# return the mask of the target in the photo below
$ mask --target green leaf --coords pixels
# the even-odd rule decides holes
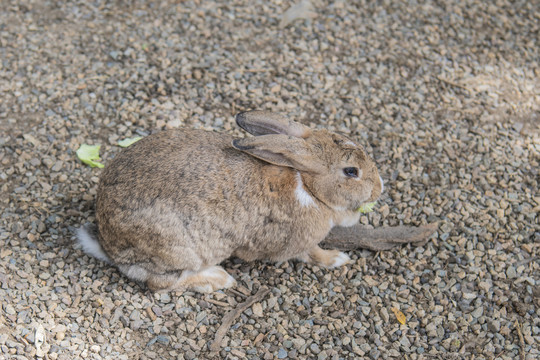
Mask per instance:
[[[76,152],[78,158],[84,163],[92,167],[104,168],[104,165],[94,160],[99,160],[100,145],[92,145],[82,144]]]
[[[375,201],[376,202],[366,203],[364,204],[357,209],[358,212],[363,213],[368,213],[373,211],[373,209],[377,202]]]
[[[134,143],[142,139],[142,137],[138,136],[137,137],[129,138],[127,138],[123,140],[118,142],[118,145],[125,148],[126,147],[128,147]]]

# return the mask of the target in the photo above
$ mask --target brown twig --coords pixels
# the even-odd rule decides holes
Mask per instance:
[[[368,229],[360,224],[350,227],[334,227],[322,243],[322,247],[344,250],[352,250],[362,248],[378,251],[387,250],[397,246],[409,243],[424,244],[432,234],[436,232],[438,228],[438,223],[434,223],[418,227],[408,226],[385,227],[376,229]]]
[[[213,299],[206,299],[204,300],[215,305],[216,305],[224,307],[228,307],[231,305],[228,303]]]
[[[525,265],[533,261],[537,261],[540,260],[540,258],[537,256],[531,256],[531,257],[517,262],[516,265],[516,267],[518,267],[522,265]]]
[[[471,94],[473,93],[470,89],[462,85],[457,83],[450,80],[448,80],[440,76],[439,76],[435,78],[439,79],[438,80],[454,87],[457,87],[463,89],[467,91]]]
[[[520,358],[521,360],[525,360],[525,349],[524,351],[525,346],[524,339],[521,329],[521,325],[519,322],[519,320],[516,320],[515,325],[515,327],[517,331],[519,339],[520,347]]]
[[[214,340],[210,346],[210,352],[216,352],[220,349],[222,341],[227,332],[232,325],[236,318],[242,314],[245,310],[255,303],[261,301],[271,290],[267,288],[261,288],[256,294],[246,299],[246,301],[240,304],[234,309],[230,310],[223,318],[222,323],[216,332]]]

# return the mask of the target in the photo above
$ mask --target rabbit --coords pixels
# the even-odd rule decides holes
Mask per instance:
[[[383,182],[374,163],[362,146],[345,136],[323,129],[315,130],[277,114],[265,111],[249,111],[236,115],[236,123],[254,137],[235,138],[227,134],[195,129],[181,129],[167,130],[150,135],[120,152],[104,169],[98,187],[96,205],[96,227],[83,227],[78,230],[78,240],[86,252],[117,267],[127,277],[144,283],[152,291],[187,289],[202,292],[210,292],[234,286],[235,280],[218,264],[230,257],[236,257],[246,261],[267,260],[278,262],[295,259],[328,268],[344,265],[351,260],[346,254],[336,250],[324,250],[318,246],[334,226],[350,226],[358,223],[361,214],[356,210],[365,203],[375,201],[383,190]]]

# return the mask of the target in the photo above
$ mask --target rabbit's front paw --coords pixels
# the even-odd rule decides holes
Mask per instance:
[[[193,272],[185,270],[182,274],[180,281],[179,286],[188,288],[199,292],[208,293],[234,286],[236,283],[235,279],[230,275],[220,266],[212,266],[210,267],[198,272]]]
[[[336,250],[327,250],[321,249],[318,245],[308,253],[309,261],[317,265],[322,266],[328,268],[332,268],[344,265],[350,262],[350,257],[346,254],[340,251]]]

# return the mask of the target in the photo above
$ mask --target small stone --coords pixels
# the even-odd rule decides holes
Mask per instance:
[[[481,305],[480,307],[476,308],[475,310],[471,312],[471,315],[475,318],[480,318],[478,317],[482,316],[484,309]]]
[[[483,290],[484,290],[485,294],[486,293],[490,290],[491,286],[488,282],[482,281],[478,284],[478,286],[479,288]]]
[[[161,317],[162,315],[162,311],[160,307],[158,306],[153,306],[151,309],[151,310],[154,315],[154,316]],[[149,315],[151,318],[150,312]]]
[[[62,169],[63,165],[63,162],[61,161],[56,161],[51,170],[54,172],[58,172]]]
[[[513,279],[517,277],[517,273],[515,268],[513,268],[515,267],[510,265],[507,267],[506,274],[507,278],[509,279]]]
[[[46,272],[42,272],[41,274],[40,272],[39,278],[43,280],[48,280],[51,276],[50,274]]]
[[[411,344],[407,336],[403,335],[400,339],[400,344],[405,347],[408,348],[412,345]]]
[[[252,307],[253,314],[258,317],[263,317],[263,309],[261,303],[254,303]]]
[[[207,315],[206,312],[201,312],[197,314],[195,321],[198,323],[199,323],[205,319]]]
[[[147,307],[146,310],[147,314],[149,317],[151,321],[155,321],[157,318],[157,317],[151,307]]]
[[[368,353],[371,349],[371,347],[368,343],[364,343],[360,345],[359,344],[359,348],[365,353]]]
[[[463,299],[470,300],[476,299],[477,295],[476,293],[470,293],[464,292],[463,295]]]
[[[362,306],[361,309],[362,313],[366,316],[368,316],[371,312],[371,307],[367,306]]]
[[[503,336],[509,336],[511,332],[510,328],[506,326],[502,326],[500,330],[500,334]]]
[[[46,229],[46,226],[45,225],[41,220],[38,224],[37,230],[39,233],[43,233]]]
[[[182,124],[182,122],[178,119],[173,119],[167,122],[167,128],[177,128],[181,126]]]
[[[487,323],[487,327],[490,332],[495,333],[499,333],[500,329],[501,329],[501,325],[499,320],[489,320]]]
[[[379,359],[381,352],[377,349],[373,349],[369,351],[369,356],[370,358],[376,360],[374,359]]]
[[[302,338],[300,337],[296,337],[298,338],[293,338],[292,341],[294,345],[295,349],[300,349],[304,344],[305,346],[306,341]]]
[[[389,322],[390,318],[389,314],[386,308],[382,307],[380,311],[380,315],[382,319],[385,324]]]
[[[533,345],[535,344],[535,340],[534,337],[529,334],[525,334],[527,335],[524,335],[524,339],[527,344],[532,346]]]
[[[130,328],[134,330],[138,330],[144,325],[144,321],[139,319],[139,320],[132,321],[130,325]]]
[[[329,357],[328,356],[325,351],[322,351],[318,354],[317,359],[318,360],[325,360]]]
[[[130,320],[139,320],[141,317],[141,313],[137,310],[133,310],[131,314],[130,315]]]
[[[12,305],[11,304],[7,304],[6,306],[5,304],[4,311],[9,315],[15,315],[16,313],[16,312]]]
[[[314,354],[318,354],[320,351],[320,349],[318,345],[319,344],[313,343],[310,345],[310,349]]]
[[[48,168],[50,169],[54,165],[54,161],[50,158],[46,158],[42,159],[42,164]]]
[[[278,359],[285,359],[288,355],[287,351],[285,349],[281,348],[280,348],[277,355]]]

